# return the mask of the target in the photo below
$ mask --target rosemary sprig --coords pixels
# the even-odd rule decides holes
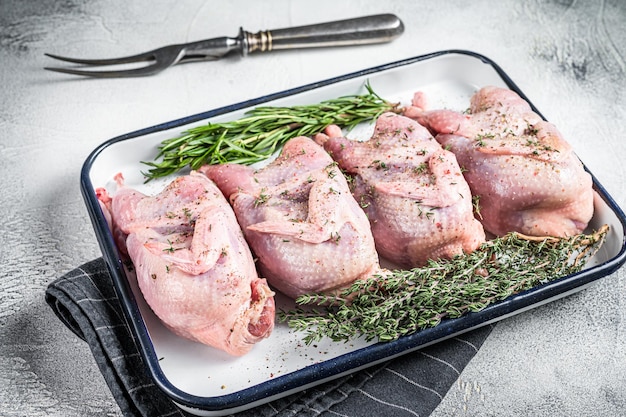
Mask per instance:
[[[608,231],[606,224],[598,231],[589,235],[582,234],[567,238],[537,238],[514,233],[489,241],[472,253],[445,260],[431,261],[424,267],[407,270],[384,271],[371,278],[353,283],[350,287],[335,295],[314,294],[299,297],[295,302],[300,306],[291,311],[280,311],[278,317],[281,322],[287,322],[290,327],[305,333],[304,340],[307,344],[327,337],[335,341],[348,341],[354,337],[364,336],[366,340],[390,341],[436,325],[446,318],[457,318],[468,312],[477,312],[495,302],[543,283],[580,271],[588,259],[599,249]]]
[[[387,111],[398,111],[399,104],[386,101],[376,94],[368,83],[366,84],[367,94],[346,96],[321,102],[317,104],[286,107],[257,107],[247,112],[243,118],[229,122],[211,123],[190,129],[178,137],[164,140],[159,147],[159,151],[154,162],[141,162],[151,167],[148,171],[143,173],[148,180],[172,174],[186,167],[196,169],[205,164],[235,163],[250,164],[265,160],[290,139],[299,136],[312,136],[320,132],[330,124],[349,129],[363,122],[374,120],[381,114]]]

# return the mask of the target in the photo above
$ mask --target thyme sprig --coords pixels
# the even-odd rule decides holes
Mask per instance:
[[[342,128],[351,129],[361,123],[377,119],[385,111],[398,111],[399,104],[386,101],[373,91],[370,85],[366,84],[367,93],[362,95],[350,95],[324,101],[317,104],[286,107],[261,106],[251,109],[241,118],[230,122],[211,123],[190,129],[180,136],[162,141],[155,161],[142,161],[151,168],[143,173],[148,180],[173,174],[187,167],[196,169],[205,164],[237,163],[242,164],[251,164],[265,160],[281,147],[289,139],[299,136],[312,136],[320,132],[329,125],[334,124]]]
[[[450,260],[432,260],[426,266],[409,270],[385,270],[371,278],[355,282],[348,288],[336,294],[316,294],[300,296],[296,301],[298,307],[290,311],[280,311],[278,317],[281,322],[287,322],[290,327],[305,333],[304,341],[308,344],[326,337],[336,341],[347,341],[363,335],[368,342],[375,339],[382,342],[392,341],[420,330],[438,325],[444,319],[457,318],[468,312],[478,312],[493,303],[552,280],[580,271],[591,256],[597,252],[608,232],[607,225],[590,235],[582,234],[567,238],[532,237],[514,233],[489,241],[472,253],[456,257]]]

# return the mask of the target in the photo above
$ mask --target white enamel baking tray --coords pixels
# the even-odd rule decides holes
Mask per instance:
[[[291,330],[284,324],[278,324],[270,338],[256,345],[250,354],[240,358],[234,358],[212,348],[180,338],[166,329],[147,306],[132,275],[125,270],[95,195],[95,188],[112,185],[115,173],[122,172],[127,184],[149,194],[158,192],[171,178],[145,183],[141,172],[148,168],[139,161],[153,161],[160,141],[178,135],[187,128],[212,121],[231,120],[242,116],[246,109],[260,105],[285,105],[310,104],[341,96],[364,93],[367,81],[382,98],[407,104],[415,91],[422,90],[435,100],[430,102],[433,108],[467,109],[471,95],[482,86],[491,85],[511,88],[528,99],[496,64],[483,56],[465,51],[442,51],[365,70],[191,116],[113,138],[95,149],[85,162],[81,174],[81,188],[95,231],[129,324],[139,343],[142,355],[156,384],[181,407],[193,414],[205,416],[224,415],[250,408],[411,351],[510,316],[578,291],[620,267],[625,261],[625,221],[623,212],[594,177],[594,185],[598,195],[590,229],[607,223],[611,230],[602,249],[581,273],[563,277],[492,305],[480,312],[472,313],[389,343],[366,343],[360,339],[350,343],[323,342],[308,346],[301,341],[303,336]],[[276,308],[288,308],[292,303],[278,294]],[[576,138],[567,138],[575,145]]]

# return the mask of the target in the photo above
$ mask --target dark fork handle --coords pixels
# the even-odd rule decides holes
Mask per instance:
[[[263,31],[253,34],[242,30],[243,38],[243,46],[242,51],[244,55],[248,53],[303,48],[343,46],[389,42],[402,34],[404,30],[404,25],[398,17],[392,14],[382,14],[338,21],[295,27]]]

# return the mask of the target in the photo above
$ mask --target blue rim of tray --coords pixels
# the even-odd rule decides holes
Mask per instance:
[[[160,124],[112,138],[99,146],[88,156],[81,170],[81,190],[98,240],[130,328],[139,342],[139,350],[156,385],[176,403],[208,412],[241,408],[252,403],[263,403],[291,392],[302,390],[308,385],[317,384],[415,350],[485,325],[568,294],[612,273],[622,266],[626,260],[626,242],[622,241],[619,253],[608,261],[578,273],[562,277],[520,293],[493,304],[478,312],[470,313],[456,319],[444,320],[438,325],[391,342],[375,344],[267,381],[234,393],[212,397],[203,397],[189,394],[174,386],[167,378],[161,369],[147,329],[125,274],[123,265],[105,219],[101,211],[89,173],[93,163],[103,150],[114,143],[186,125],[220,115],[351,79],[446,55],[456,54],[473,57],[492,67],[502,79],[505,84],[529,103],[535,112],[540,113],[510,78],[497,64],[481,54],[463,50],[444,50],[382,65],[294,88]],[[594,189],[618,218],[626,237],[626,218],[623,212],[591,172]]]

